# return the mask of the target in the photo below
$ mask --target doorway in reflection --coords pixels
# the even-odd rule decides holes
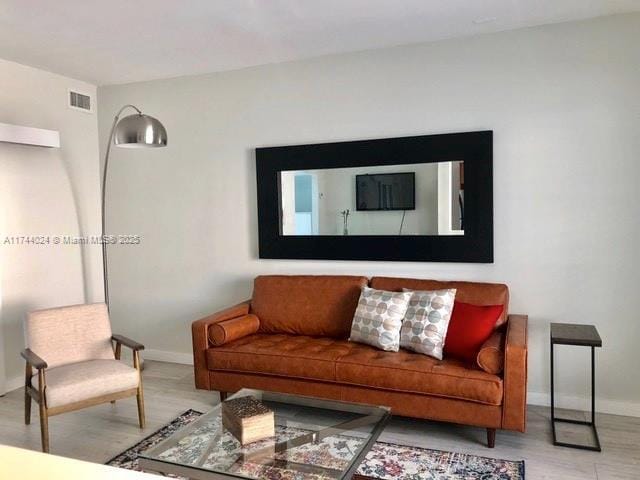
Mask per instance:
[[[281,193],[282,230],[284,235],[319,235],[319,198],[317,174],[313,172],[297,171],[290,171],[281,173]]]

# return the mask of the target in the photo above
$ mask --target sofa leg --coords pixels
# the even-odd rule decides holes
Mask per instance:
[[[487,428],[487,443],[489,448],[493,448],[495,447],[496,429],[494,428]]]
[[[219,391],[220,400],[221,402],[226,400],[227,396],[228,396],[228,392]]]

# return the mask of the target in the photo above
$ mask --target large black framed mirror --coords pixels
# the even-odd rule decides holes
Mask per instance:
[[[259,242],[259,257],[267,259],[303,259],[493,263],[493,216],[492,131],[469,132],[302,145],[256,148],[256,157]]]

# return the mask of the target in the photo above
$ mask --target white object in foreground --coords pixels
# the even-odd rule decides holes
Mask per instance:
[[[18,478],[24,480],[84,480],[88,479],[95,480],[158,480],[157,476],[134,471],[81,461],[14,447],[0,445],[0,479]]]
[[[0,142],[5,142],[35,146],[54,148],[60,148],[60,139],[59,132],[51,130],[0,123]]]

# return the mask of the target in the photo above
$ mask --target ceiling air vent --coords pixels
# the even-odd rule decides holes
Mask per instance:
[[[90,113],[93,111],[91,97],[88,95],[71,90],[69,90],[69,107],[75,109]]]

